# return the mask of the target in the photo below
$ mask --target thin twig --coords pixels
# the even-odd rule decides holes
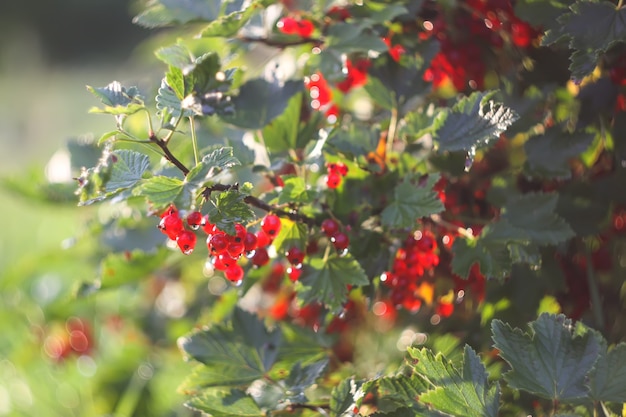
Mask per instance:
[[[189,173],[189,169],[179,160],[172,154],[167,145],[167,142],[159,138],[152,132],[151,132],[149,137],[150,141],[154,143],[160,147],[163,152],[166,159],[177,167],[185,176]]]
[[[235,39],[245,42],[256,43],[261,43],[265,45],[281,48],[286,48],[286,47],[310,44],[314,46],[320,46],[323,44],[323,40],[318,38],[311,38],[307,37],[298,39],[290,40],[280,40],[267,38],[263,38],[243,36],[240,36]]]

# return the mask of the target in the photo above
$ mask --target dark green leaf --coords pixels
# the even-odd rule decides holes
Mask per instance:
[[[594,138],[594,134],[579,131],[573,134],[562,131],[560,127],[554,127],[547,130],[544,135],[534,136],[527,141],[524,146],[527,158],[527,165],[530,172],[534,175],[538,175],[549,178],[569,178],[571,175],[571,170],[568,164],[569,159],[577,156],[586,150],[591,144]]]
[[[608,350],[606,341],[599,334],[596,338],[600,340],[600,350],[597,362],[589,377],[590,396],[594,401],[626,403],[626,344],[621,343]]]
[[[251,396],[247,395],[244,391],[236,389],[220,388],[212,388],[204,390],[200,395],[194,397],[184,404],[188,407],[214,417],[266,417],[265,411],[261,410]]]
[[[282,336],[281,332],[277,327],[271,330],[266,327],[261,319],[256,315],[240,308],[236,308],[233,314],[233,328],[235,333],[241,335],[246,345],[254,347],[263,366],[266,371],[270,369],[276,360],[279,348],[282,343]]]
[[[150,167],[150,162],[148,156],[141,153],[128,150],[117,150],[112,153],[110,177],[105,186],[105,192],[110,193],[133,187],[141,180],[144,174]]]
[[[413,367],[419,375],[432,385],[431,390],[419,396],[419,401],[423,403],[428,404],[437,410],[452,415],[457,415],[483,417],[488,416],[494,417],[498,415],[500,391],[499,384],[488,384],[488,375],[484,366],[477,355],[470,347],[466,345],[464,351],[463,369],[458,369],[440,354],[435,355],[429,350],[425,348],[419,349],[413,348],[409,349],[409,355],[418,362]]]
[[[570,6],[571,13],[562,14],[558,19],[559,25],[550,30],[542,40],[543,45],[548,45],[563,40],[567,40],[572,51],[570,68],[573,77],[580,80],[593,71],[602,53],[618,43],[626,41],[626,8],[616,9],[615,4],[608,1],[593,2],[585,1],[579,1]]]
[[[417,221],[423,217],[438,213],[444,210],[443,204],[436,193],[432,189],[434,185],[439,179],[439,175],[430,175],[424,185],[415,186],[411,182],[409,178],[405,178],[402,182],[395,187],[393,201],[381,212],[381,218],[383,225],[392,228],[399,228],[414,227]]]
[[[495,93],[493,90],[489,92],[475,92],[468,97],[464,97],[453,106],[447,113],[440,128],[436,129],[436,138],[439,144],[439,149],[443,151],[458,151],[463,150],[472,152],[481,147],[487,146],[518,119],[518,115],[510,109],[491,100]]]
[[[410,142],[418,140],[427,134],[431,134],[439,129],[445,120],[446,118],[446,113],[433,107],[409,113],[405,118],[405,124],[403,125],[402,132],[408,137]]]
[[[555,0],[520,0],[515,3],[515,15],[535,27],[551,28],[553,25],[558,25],[557,18],[566,11],[570,2]]]
[[[221,117],[227,122],[239,127],[250,129],[256,129],[263,128],[274,119],[285,111],[289,101],[292,97],[303,89],[303,83],[298,80],[292,80],[281,83],[277,81],[268,81],[264,79],[254,79],[247,82],[240,87],[238,95],[232,99],[232,103],[235,108],[235,114],[231,116],[225,115]]]
[[[325,371],[328,365],[328,357],[321,360],[304,366],[299,361],[294,365],[291,370],[288,377],[285,381],[286,389],[286,394],[287,394],[283,400],[296,403],[305,403],[307,399],[304,391],[315,383],[317,379],[321,377]]]
[[[286,110],[279,116],[274,119],[266,126],[262,130],[263,143],[269,151],[278,153],[296,149],[300,116],[300,111],[302,104],[302,94],[296,94],[288,100]]]
[[[332,390],[330,402],[330,413],[331,417],[354,416],[358,414],[354,410],[358,399],[363,396],[362,385],[362,381],[355,381],[352,377],[344,380]]]
[[[366,21],[362,21],[358,23],[336,23],[328,27],[328,32],[325,45],[327,49],[339,54],[345,53],[346,54],[357,52],[366,52],[371,50],[379,52],[383,52],[387,50],[386,44],[381,40],[380,36],[375,33],[371,30],[371,23]]]
[[[485,240],[479,238],[475,239],[457,238],[454,242],[452,248],[453,258],[451,264],[452,272],[465,279],[469,274],[470,269],[475,263],[479,263],[481,273],[489,278],[493,278],[502,279],[509,275],[511,269],[512,261],[507,247],[502,242]]]
[[[512,329],[509,325],[498,320],[492,322],[494,346],[500,351],[500,356],[508,362],[512,369],[503,376],[511,387],[524,390],[548,399],[566,401],[589,396],[589,389],[586,384],[587,375],[593,367],[600,352],[600,345],[591,331],[581,335],[575,335],[571,321],[562,315],[555,316],[543,313],[536,321],[530,323],[530,333],[525,333],[518,329]]]
[[[374,77],[368,77],[366,85],[364,86],[365,90],[371,98],[375,104],[380,106],[385,109],[390,110],[396,107],[397,104],[394,92],[388,89],[378,78]]]
[[[240,367],[230,361],[226,361],[222,363],[213,363],[209,366],[202,364],[194,368],[177,389],[187,395],[195,395],[200,392],[209,387],[239,387],[250,383],[259,377],[258,371],[246,369],[242,372]]]
[[[217,225],[218,228],[230,234],[235,234],[235,224],[240,223],[245,224],[255,218],[255,214],[244,200],[247,195],[236,190],[230,190],[224,192],[218,193],[216,198],[212,196],[208,211],[209,218],[212,223]]]
[[[332,309],[340,308],[347,298],[347,285],[366,285],[370,283],[359,263],[349,253],[344,256],[333,254],[325,260],[320,258],[313,258],[305,267],[299,282],[302,287],[298,292],[298,296],[306,304],[313,302],[318,301],[326,305]]]
[[[325,145],[329,147],[349,158],[353,158],[367,154],[376,148],[379,138],[378,131],[356,123],[352,123],[347,127],[342,126],[332,131],[329,135]]]

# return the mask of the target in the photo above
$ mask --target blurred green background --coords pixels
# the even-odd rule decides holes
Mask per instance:
[[[142,328],[160,323],[154,309],[155,302],[145,303],[150,288],[126,289],[76,301],[71,294],[78,282],[95,280],[97,273],[96,262],[80,254],[84,252],[73,240],[88,227],[94,208],[77,208],[74,202],[53,204],[8,187],[6,181],[37,191],[37,181],[54,175],[69,178],[62,150],[69,139],[97,135],[114,127],[110,117],[88,114],[88,109],[98,103],[84,86],[104,86],[114,80],[133,85],[154,85],[161,67],[154,70],[153,47],[146,40],[155,33],[132,25],[132,18],[139,5],[127,0],[26,0],[0,3],[0,171],[0,290],[0,416],[88,416],[175,415],[188,414],[178,406],[182,401],[174,390],[188,369],[182,365],[180,354],[172,347],[175,335],[158,336],[162,328],[151,332],[152,340],[147,340]],[[72,352],[60,351],[58,344],[69,339]]]

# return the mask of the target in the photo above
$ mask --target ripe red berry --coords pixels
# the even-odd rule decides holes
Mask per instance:
[[[244,248],[246,252],[250,252],[255,250],[257,248],[258,242],[257,236],[253,233],[249,232],[247,232],[243,240]]]
[[[176,240],[178,236],[183,230],[183,222],[180,218],[177,211],[162,217],[160,221],[158,226],[160,230],[172,240]]]
[[[179,247],[183,254],[188,255],[192,253],[195,247],[196,241],[196,235],[192,231],[184,230],[178,236],[176,241]]]
[[[263,230],[259,230],[256,234],[257,240],[257,247],[260,248],[269,246],[272,242],[272,238],[266,234]]]
[[[305,254],[300,248],[296,247],[292,247],[287,251],[285,255],[290,264],[297,267],[301,266],[305,256]]]
[[[237,258],[241,256],[245,249],[244,243],[231,240],[228,245],[227,250],[228,254],[234,258]]]
[[[261,224],[261,228],[268,236],[272,240],[277,236],[280,230],[281,226],[280,218],[275,215],[269,214],[264,217]]]
[[[229,240],[227,236],[224,232],[218,232],[207,239],[207,245],[210,253],[214,255],[218,255],[225,252],[227,249],[229,244]]]
[[[341,175],[337,172],[329,172],[326,178],[326,184],[329,188],[334,189],[338,188],[341,183],[342,179]]]
[[[313,34],[315,27],[312,22],[306,19],[297,19],[290,17],[284,17],[277,22],[277,27],[282,33],[290,35],[297,35],[306,38],[310,37]]]
[[[226,278],[227,279],[233,283],[238,284],[242,281],[244,274],[244,272],[241,266],[235,263],[231,265],[230,265],[224,270],[224,274]]]
[[[291,266],[287,268],[287,272],[288,276],[292,282],[293,282],[297,281],[300,277],[302,273],[302,269],[301,268],[297,268],[293,266]]]
[[[187,223],[193,230],[197,230],[198,228],[204,224],[204,216],[199,211],[195,211],[188,214],[186,219]]]
[[[347,249],[349,245],[349,239],[347,235],[341,232],[338,232],[331,237],[331,241],[336,249],[339,251],[343,251]]]
[[[269,261],[270,260],[269,255],[265,247],[260,247],[256,249],[251,261],[254,266],[259,267],[266,265]]]
[[[321,227],[322,231],[329,237],[331,237],[336,234],[339,230],[339,226],[338,222],[331,218],[327,218],[329,219],[326,219],[322,222]]]
[[[213,259],[213,263],[215,267],[215,269],[223,271],[230,266],[236,264],[237,260],[233,258],[227,253],[221,253],[221,254],[217,256]]]

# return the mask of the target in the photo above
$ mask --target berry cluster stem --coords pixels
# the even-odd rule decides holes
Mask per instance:
[[[154,132],[150,132],[149,137],[150,142],[155,144],[160,147],[163,152],[166,159],[177,167],[185,176],[189,173],[189,169],[179,160],[173,155],[169,149],[165,140],[158,138]]]
[[[245,36],[241,36],[236,39],[244,42],[253,43],[261,43],[265,45],[280,48],[284,48],[288,47],[308,44],[312,44],[318,47],[324,43],[322,39],[317,38],[313,38],[307,37],[298,39],[290,40],[276,40],[268,38],[251,37]]]

